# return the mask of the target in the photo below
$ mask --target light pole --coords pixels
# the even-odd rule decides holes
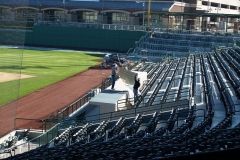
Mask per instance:
[[[66,1],[64,0],[62,1],[64,9],[64,15],[63,20],[64,22],[66,18],[66,14],[65,5]],[[62,17],[61,19],[62,15],[60,18],[60,21],[62,21]]]
[[[148,29],[150,29],[150,25],[151,21],[150,23],[151,19],[151,4],[152,0],[148,0],[148,27],[147,25]]]
[[[143,27],[145,24],[144,25],[145,22],[145,15],[144,17],[145,13],[145,0],[144,0],[142,6],[143,4]]]

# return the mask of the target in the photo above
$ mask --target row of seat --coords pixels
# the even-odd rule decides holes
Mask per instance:
[[[209,42],[224,43],[228,42],[226,43],[233,43],[233,37],[229,36],[231,37],[223,36],[207,35],[208,36],[204,35],[205,36],[196,34],[193,35],[185,34],[164,33],[161,33],[155,32],[152,35],[152,37],[161,38],[169,39],[182,40],[198,41]]]
[[[148,43],[142,42],[144,43],[139,43],[137,47],[140,48],[145,49],[143,50],[148,50],[149,53],[152,50],[159,51],[163,50],[164,52],[164,50],[169,51],[184,52],[188,52],[189,51],[189,47],[187,46],[181,46],[169,44],[156,44]]]
[[[204,42],[200,40],[196,39],[199,41],[197,41],[181,40],[177,41],[174,39],[157,38],[156,38],[155,37],[151,38],[147,39],[146,38],[145,43],[156,44],[166,44],[164,45],[168,44],[180,46],[184,46],[199,47],[209,47],[211,48],[214,43]]]
[[[138,138],[143,136],[142,133],[143,130],[142,129],[138,129],[140,125],[140,121],[141,122],[144,124],[148,124],[146,125],[148,129],[144,130],[147,131],[149,134],[151,131],[151,129],[150,129],[154,121],[156,124],[157,117],[160,116],[156,113],[152,114],[154,115],[149,115],[145,116],[137,115],[134,120],[132,119],[128,119],[125,121],[125,125],[127,125],[126,129],[125,130],[125,136],[123,138],[125,137],[130,138],[128,137],[133,137],[133,133],[135,136],[134,138],[138,137]],[[117,140],[121,139],[121,133],[119,133],[117,137],[115,136],[117,138],[113,138],[113,140]],[[116,124],[116,126],[120,126],[119,125],[123,118],[121,118]],[[65,135],[65,132],[62,132],[64,133],[57,137],[58,140],[61,136]],[[62,145],[57,145],[53,148],[57,148],[62,147]],[[113,130],[115,130],[119,127],[113,127]],[[170,115],[168,122],[172,119]],[[39,149],[40,151],[44,148],[40,147]],[[172,115],[176,112],[174,110],[171,115]],[[77,142],[73,143],[83,143],[79,141]],[[101,123],[99,126],[102,126]],[[109,134],[110,136],[110,132],[109,130]],[[103,122],[102,124],[104,124]],[[98,128],[100,127],[96,127]],[[69,130],[68,128],[67,130]],[[49,150],[51,150],[50,148]],[[35,155],[34,157],[36,157]]]
[[[230,64],[226,61],[228,60],[224,60],[222,55],[219,53],[217,54],[215,54],[215,56],[220,64],[226,76],[232,85],[238,97],[240,98],[240,81],[238,77],[234,71],[233,71],[229,65]]]
[[[167,33],[161,32],[151,32],[153,33],[149,33],[142,37],[140,39],[136,44],[134,52],[135,53],[145,56],[148,55],[155,55],[160,56],[168,53],[169,52],[178,52],[183,54],[184,53],[186,54],[190,52],[206,52],[211,51],[216,47],[221,46],[225,46],[232,47],[235,41],[233,36],[221,36],[211,35],[205,36],[207,35],[193,34],[192,35],[186,34]],[[158,54],[155,53],[158,52]]]

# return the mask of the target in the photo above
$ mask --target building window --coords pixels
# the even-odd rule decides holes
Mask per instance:
[[[119,12],[121,13],[112,13],[112,19],[113,23],[120,23],[127,24],[129,20],[129,15],[127,13],[123,13]]]
[[[235,10],[237,10],[237,7],[235,6],[230,6],[230,9]]]
[[[90,23],[96,22],[97,20],[97,13],[95,12],[83,12],[83,20],[84,18],[85,22]]]
[[[213,3],[212,1],[211,6],[214,7],[219,7],[219,3]]]
[[[206,1],[202,1],[202,5],[208,6],[208,2]]]
[[[225,4],[221,4],[221,8],[229,9],[227,8],[229,8],[229,6]]]
[[[215,17],[210,17],[210,21],[215,22],[217,21],[217,17],[213,16]]]
[[[33,9],[24,8],[22,9],[17,9],[15,15],[17,20],[30,21],[34,21],[37,17],[37,11]]]

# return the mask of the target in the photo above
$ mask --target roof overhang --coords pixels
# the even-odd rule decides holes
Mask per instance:
[[[146,10],[148,9],[148,3],[146,2],[130,1],[86,1],[58,0],[50,0],[52,1],[46,0],[17,0],[19,1],[13,0],[0,0],[0,5],[8,6],[13,8],[18,7],[27,7],[27,6],[41,9],[50,8],[60,8],[69,10],[80,9],[84,9],[86,8],[100,11],[107,10],[122,10],[130,12],[134,12]],[[163,11],[168,12],[170,7],[174,4],[174,2],[164,1],[153,1],[151,4],[151,10],[152,12]]]

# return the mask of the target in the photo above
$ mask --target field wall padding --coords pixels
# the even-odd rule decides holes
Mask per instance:
[[[43,47],[51,47],[58,48],[75,49],[90,50],[105,51],[110,51],[127,53],[128,49],[134,47],[135,43],[139,38],[145,34],[145,32],[139,31],[115,30],[110,30],[89,28],[69,27],[52,26],[42,25],[37,25],[39,26],[34,26],[32,30],[25,31],[21,30],[16,30],[0,29],[0,44],[5,45],[21,45]]]

